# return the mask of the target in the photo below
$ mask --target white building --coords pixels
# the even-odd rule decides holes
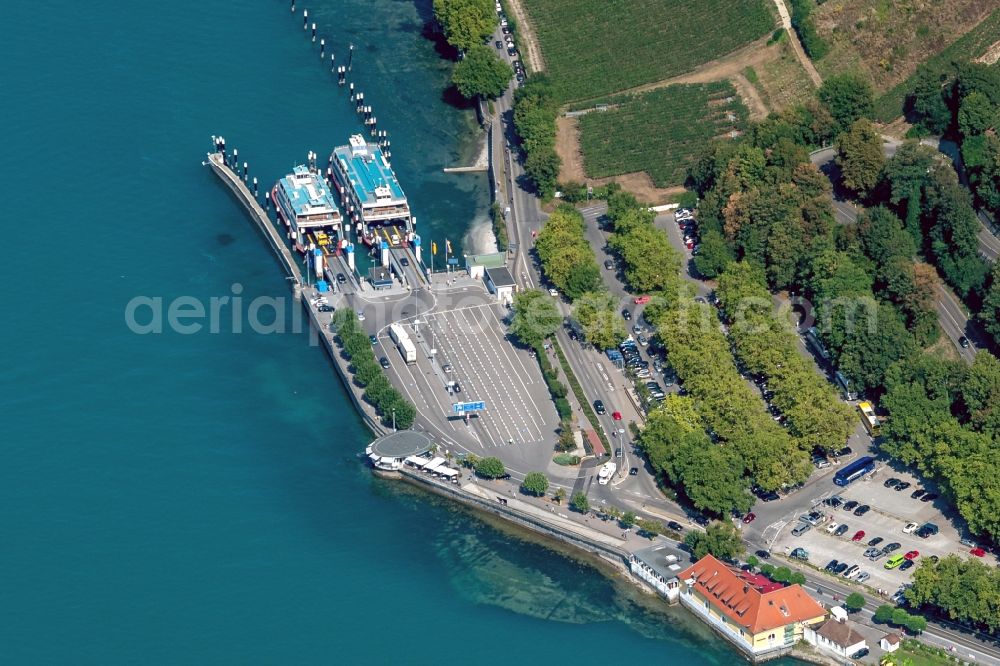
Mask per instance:
[[[806,627],[803,638],[810,644],[820,649],[845,658],[859,651],[868,647],[866,641],[862,635],[856,631],[848,620],[832,617],[817,628]]]
[[[509,270],[505,267],[497,268],[485,268],[485,275],[486,285],[490,292],[496,296],[498,302],[502,304],[507,304],[513,302],[513,294],[515,287],[515,281]]]
[[[889,653],[896,651],[899,648],[901,640],[899,635],[895,634],[887,634],[880,639],[880,647],[884,652]]]

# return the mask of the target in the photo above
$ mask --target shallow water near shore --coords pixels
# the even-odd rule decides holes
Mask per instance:
[[[644,659],[650,663],[731,664],[740,657],[681,611],[661,609],[578,560],[491,526],[444,500],[372,477],[356,456],[370,439],[322,349],[308,345],[308,334],[260,335],[236,331],[233,298],[287,297],[287,283],[248,219],[202,162],[213,134],[224,134],[265,188],[313,149],[322,156],[361,127],[301,25],[305,7],[341,63],[354,42],[354,77],[393,140],[393,164],[413,204],[425,242],[448,238],[458,247],[476,219],[487,219],[489,187],[485,174],[443,174],[476,151],[475,116],[443,100],[449,69],[423,34],[431,3],[394,0],[302,0],[294,17],[286,2],[263,0],[116,4],[52,2],[6,6],[4,95],[0,97],[5,136],[0,172],[7,187],[2,258],[6,311],[0,337],[5,354],[0,413],[4,459],[0,466],[3,592],[0,637],[5,662],[15,664],[510,663],[513,657],[581,665]],[[161,300],[164,310],[178,297],[229,299],[217,332],[134,334],[126,324],[125,308],[137,295]]]

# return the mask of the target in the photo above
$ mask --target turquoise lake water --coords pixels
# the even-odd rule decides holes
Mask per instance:
[[[288,292],[276,263],[234,201],[202,164],[212,134],[222,134],[267,187],[313,149],[322,157],[357,128],[355,116],[300,26],[305,6],[340,59],[356,43],[354,77],[393,141],[394,166],[414,206],[424,239],[450,237],[456,245],[489,204],[483,176],[446,176],[440,171],[474,153],[473,116],[442,99],[449,68],[422,33],[431,2],[340,0],[302,4],[294,18],[283,1],[84,3],[53,0],[6,6],[1,105],[5,140],[0,155],[0,175],[6,187],[2,259],[4,281],[2,430],[0,651],[10,664],[511,663],[512,659],[579,664],[615,662],[729,664],[739,659],[684,613],[639,602],[627,586],[617,587],[586,565],[488,526],[448,503],[371,476],[356,458],[369,439],[322,350],[309,346],[307,334],[237,334],[224,321],[218,333],[137,335],[125,325],[125,307],[134,297],[193,298],[283,296]]]

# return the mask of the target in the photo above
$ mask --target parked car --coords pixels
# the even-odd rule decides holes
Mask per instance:
[[[852,542],[857,542],[861,541],[864,537],[865,535],[865,531],[861,530],[860,530],[854,534],[852,538]]]
[[[860,583],[865,581],[870,578],[870,574],[865,571],[860,571],[856,577],[855,580]]]
[[[882,552],[886,554],[893,552],[901,547],[901,544],[897,542],[892,542],[883,547]]]
[[[858,516],[862,516],[869,512],[871,508],[869,505],[861,505],[854,510],[854,515]]]
[[[919,555],[919,551],[915,550],[911,550],[913,551],[908,551],[904,556],[906,559],[911,560],[916,559]]]
[[[621,313],[623,318],[627,321],[631,320],[632,316],[631,312],[626,308],[624,309],[623,309]]]
[[[803,548],[799,547],[791,550],[790,556],[795,559],[804,560],[808,560],[809,554],[807,550]]]
[[[855,564],[850,566],[842,575],[846,578],[850,578],[857,574],[860,570],[859,566]]]
[[[867,647],[864,648],[862,648],[851,655],[850,654],[850,658],[855,660],[859,660],[869,655],[870,651]],[[867,573],[866,578],[867,580]]]
[[[887,488],[893,488],[899,483],[901,483],[901,480],[893,477],[886,480],[883,485]]]
[[[974,556],[981,558],[985,556],[985,550],[980,547],[974,547],[968,552]]]
[[[826,530],[829,534],[833,534],[836,529],[839,528],[840,524],[834,521],[832,521],[826,526]]]
[[[904,481],[902,481],[895,486],[895,490],[899,492],[903,491],[910,487],[912,485],[908,482]]]
[[[938,495],[935,493],[928,493],[921,498],[921,502],[931,502],[937,499]]]
[[[670,529],[678,532],[683,531],[684,527],[675,521],[668,521],[666,526]]]
[[[910,497],[915,499],[921,497],[926,494],[926,490],[922,488],[918,488],[911,493]]]
[[[926,523],[917,529],[916,533],[918,537],[923,538],[927,538],[931,536],[936,535],[939,531],[939,527],[932,523]]]
[[[770,553],[766,550],[758,550],[754,553],[759,559],[763,559],[765,560],[771,557]]]
[[[910,534],[917,530],[919,524],[915,522],[908,522],[901,531],[906,534]]]
[[[880,552],[880,549],[876,547],[869,547],[864,551],[863,556],[867,558],[871,558]]]
[[[754,521],[756,517],[755,513],[751,512],[749,512],[743,517],[742,521],[744,524],[748,524]]]
[[[606,259],[604,263],[604,265],[605,269],[609,270],[613,270],[614,266],[614,262],[610,259]]]
[[[846,511],[852,511],[859,505],[858,501],[851,500],[845,503],[842,508]]]
[[[875,537],[870,540],[867,543],[868,546],[876,546],[882,543],[885,540],[881,537]]]
[[[841,524],[834,533],[835,536],[842,536],[847,532],[849,528],[846,524]]]
[[[913,560],[906,559],[899,565],[899,570],[904,571],[911,568],[916,565]]]
[[[833,496],[826,499],[824,503],[833,508],[837,508],[843,503],[843,499],[838,496]]]
[[[832,571],[836,569],[836,568],[839,564],[838,560],[834,559],[833,558],[824,568],[824,570],[828,571]]]
[[[791,532],[792,536],[798,537],[805,533],[811,529],[811,525],[804,523],[800,523],[794,527]]]
[[[648,303],[651,297],[647,295],[641,295],[633,299],[634,304],[638,305],[642,305]]]
[[[848,569],[849,565],[845,562],[846,563],[840,563],[831,571],[834,573],[839,575],[844,573]]]
[[[317,311],[327,313],[335,311],[333,310],[335,309],[331,306],[326,304],[322,304],[318,306]]]

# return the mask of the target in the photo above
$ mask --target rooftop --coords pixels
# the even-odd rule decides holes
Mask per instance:
[[[368,144],[361,135],[351,135],[349,145],[336,147],[333,152],[335,158],[350,181],[363,206],[380,206],[401,204],[406,202],[406,198],[388,162],[377,145]]]
[[[698,592],[722,613],[735,623],[755,634],[795,623],[825,616],[825,609],[813,599],[797,584],[764,591],[742,578],[739,571],[735,571],[709,554],[677,575],[689,588]]]
[[[284,192],[296,216],[335,215],[339,217],[340,212],[330,190],[324,180],[305,166],[299,165],[294,168],[292,173],[282,177],[279,181],[279,186]]]
[[[468,267],[477,266],[481,266],[485,268],[497,268],[506,266],[506,257],[505,253],[500,252],[496,253],[491,253],[466,256],[466,264]]]
[[[372,444],[372,453],[381,457],[396,458],[403,458],[420,454],[429,450],[433,442],[427,435],[421,432],[410,430],[403,430],[396,432],[390,433],[375,440]]]
[[[515,284],[514,278],[506,267],[501,267],[497,268],[486,268],[485,270],[486,274],[495,287],[505,287],[514,286]]]
[[[849,622],[836,620],[831,618],[822,624],[816,631],[816,633],[842,648],[848,648],[866,640],[865,637],[855,630]]]

